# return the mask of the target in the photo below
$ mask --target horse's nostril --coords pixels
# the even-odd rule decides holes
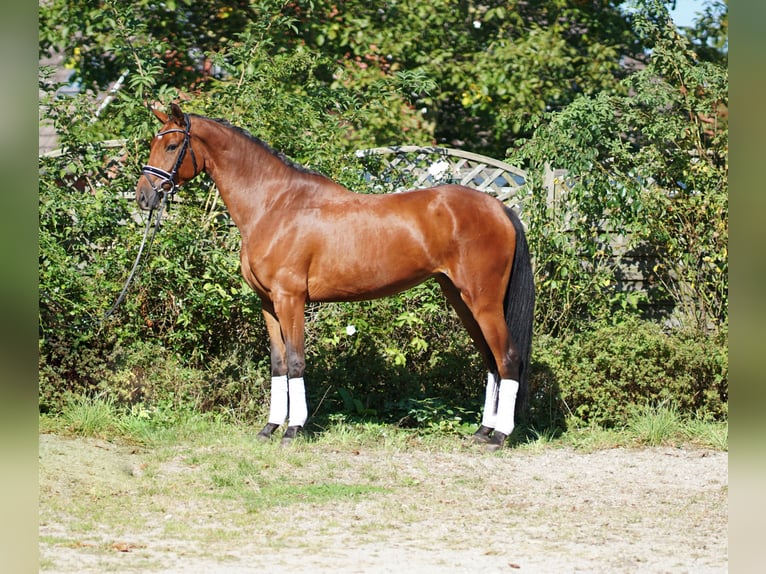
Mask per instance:
[[[142,191],[141,191],[138,198],[138,202],[140,207],[146,210],[149,206],[149,199],[147,196],[146,192]]]

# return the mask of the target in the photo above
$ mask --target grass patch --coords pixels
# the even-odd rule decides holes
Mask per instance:
[[[177,409],[172,405],[119,407],[110,398],[75,396],[69,398],[60,416],[40,415],[40,431],[125,441],[146,446],[176,445],[189,442],[218,448],[235,438],[239,441],[251,441],[258,429],[244,423],[231,420],[221,413],[203,413],[190,409]],[[516,429],[512,437],[512,448],[540,449],[566,446],[587,451],[624,446],[692,446],[728,451],[728,422],[709,421],[702,418],[684,415],[672,405],[663,404],[651,407],[634,408],[623,426],[615,428],[578,425],[574,419],[567,422],[566,429]],[[306,449],[355,450],[372,448],[392,452],[399,452],[414,449],[449,452],[462,448],[463,443],[455,432],[444,433],[442,426],[432,421],[426,427],[402,428],[395,425],[371,421],[351,421],[341,414],[332,416],[321,426],[316,426],[297,440],[291,452],[295,453]],[[270,443],[274,458],[291,457],[279,447],[277,437]],[[233,478],[218,473],[212,482],[222,486]],[[464,437],[475,429],[466,427]],[[300,464],[301,457],[296,457],[292,463]]]
[[[628,446],[633,442],[629,434],[623,429],[610,429],[597,426],[588,426],[582,427],[573,425],[572,428],[561,434],[558,440],[551,443],[551,446],[566,446],[586,452],[593,452],[599,450]]]
[[[693,444],[721,451],[728,451],[728,422],[709,422],[694,419],[686,422],[683,428],[684,438]]]
[[[646,408],[638,410],[632,415],[627,425],[628,432],[633,435],[635,441],[641,444],[649,446],[658,446],[676,442],[683,434],[683,420],[677,409],[672,406],[659,406]]]
[[[613,428],[606,428],[596,425],[583,425],[575,419],[569,419],[566,424],[567,431],[546,429],[542,430],[530,429],[524,434],[520,434],[513,447],[536,451],[547,448],[568,447],[587,452],[612,448],[644,446],[651,447],[661,446],[709,448],[720,451],[728,451],[728,422],[709,421],[704,418],[684,415],[674,406],[665,404],[651,407],[634,408],[624,425]]]
[[[331,501],[340,502],[357,500],[364,496],[388,492],[398,484],[382,471],[378,473],[364,473],[360,475],[366,482],[348,482],[351,463],[344,462],[342,457],[325,457],[328,451],[339,451],[335,448],[329,448],[321,441],[315,442],[307,440],[295,444],[288,450],[282,448],[276,440],[269,444],[253,443],[252,437],[240,435],[227,444],[218,444],[215,450],[196,454],[188,460],[189,467],[194,469],[206,498],[231,500],[242,504],[248,513],[255,513],[275,507],[284,507],[297,504],[319,504]],[[344,450],[353,454],[354,448]]]
[[[663,445],[676,446],[690,445],[724,451],[728,451],[728,422],[720,422],[708,421],[698,417],[685,416],[673,405],[662,404],[658,406],[648,407],[635,410],[628,421],[626,432],[633,442],[648,446],[659,446]]]
[[[115,440],[148,446],[182,443],[189,440],[214,441],[231,433],[234,428],[246,429],[246,425],[235,425],[223,413],[205,413],[189,408],[178,408],[171,404],[165,404],[149,407],[139,404],[128,406],[120,406],[111,398],[100,395],[94,396],[72,395],[67,399],[60,415],[41,414],[39,418],[39,431],[45,433],[58,433],[67,435]]]
[[[66,428],[76,435],[90,437],[101,437],[119,430],[118,414],[116,405],[112,399],[99,396],[92,398],[81,396],[70,396],[67,401],[62,414],[62,421]]]
[[[296,485],[285,482],[278,484],[272,484],[261,490],[258,495],[249,499],[246,506],[249,512],[259,511],[265,508],[277,506],[282,507],[300,503],[313,504],[319,504],[329,502],[337,502],[354,501],[366,496],[373,494],[389,492],[389,489],[379,486],[360,484],[325,483],[302,485]]]

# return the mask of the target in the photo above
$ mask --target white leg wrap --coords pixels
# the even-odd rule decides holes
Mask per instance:
[[[495,428],[497,417],[497,395],[498,391],[496,379],[492,373],[488,373],[485,395],[485,399],[481,424],[484,426],[491,428]]]
[[[289,392],[289,426],[303,426],[307,420],[308,414],[305,393],[304,378],[293,378],[288,380]]]
[[[516,399],[519,386],[519,382],[511,379],[504,379],[500,381],[496,426],[495,430],[509,436],[514,428],[514,415]]]
[[[287,376],[282,376],[272,377],[271,382],[270,412],[268,422],[279,425],[283,424],[287,418],[288,410],[288,383]]]

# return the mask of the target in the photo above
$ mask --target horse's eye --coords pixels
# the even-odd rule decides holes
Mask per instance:
[[[177,149],[178,148],[178,144],[169,144],[166,148],[167,151],[173,151]]]

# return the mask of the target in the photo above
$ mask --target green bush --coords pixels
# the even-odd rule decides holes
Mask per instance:
[[[535,184],[529,198],[525,200],[526,221],[530,227],[530,248],[536,259],[538,325],[546,333],[563,333],[609,317],[618,309],[642,310],[642,303],[667,303],[674,322],[706,334],[718,331],[728,320],[728,78],[727,67],[701,61],[673,26],[667,25],[667,14],[652,19],[639,12],[636,16],[636,27],[652,46],[652,57],[645,68],[624,78],[619,91],[578,97],[562,111],[541,114],[533,136],[509,151],[511,164],[525,164]],[[555,198],[549,198],[541,184],[546,164],[569,171]],[[639,266],[648,293],[631,292],[621,287],[626,266]]]
[[[531,402],[529,425],[538,428],[587,424],[611,427],[624,425],[633,408],[671,405],[683,414],[714,420],[725,420],[728,413],[728,375],[727,332],[723,331],[716,337],[703,337],[694,331],[682,330],[665,331],[655,323],[634,318],[626,318],[616,324],[598,325],[589,330],[559,338],[541,337],[536,341],[531,372]]]

